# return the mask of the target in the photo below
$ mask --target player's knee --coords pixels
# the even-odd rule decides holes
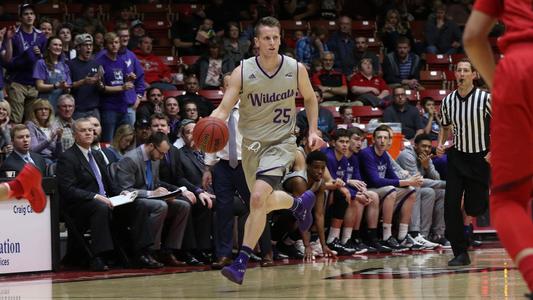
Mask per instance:
[[[392,202],[390,201],[394,202],[395,201],[397,196],[397,192],[396,191],[394,191],[390,193],[384,198],[384,200],[382,201],[387,202]]]
[[[260,192],[252,192],[250,196],[250,208],[253,209],[263,209],[265,206],[265,202]]]

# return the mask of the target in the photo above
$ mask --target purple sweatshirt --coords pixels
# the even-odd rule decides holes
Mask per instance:
[[[126,64],[122,59],[118,58],[114,61],[110,59],[107,55],[104,55],[95,60],[104,68],[103,81],[106,86],[123,86],[125,77],[129,73]],[[114,111],[120,113],[127,113],[128,104],[125,93],[123,90],[122,92],[106,94],[106,93],[101,94],[101,101],[100,106],[103,111]]]
[[[36,62],[43,57],[35,55],[32,47],[37,46],[44,55],[47,40],[44,34],[39,30],[34,27],[32,34],[25,33],[19,25],[16,30],[15,34],[12,39],[13,49],[13,57],[10,62],[6,65],[7,73],[7,77],[10,82],[16,82],[25,85],[34,85],[35,81],[33,77],[33,70]]]
[[[128,70],[126,75],[133,72],[137,76],[134,82],[135,88],[126,91],[126,97],[128,105],[129,106],[133,105],[136,101],[137,95],[143,96],[145,91],[144,71],[139,61],[134,53],[128,49],[125,49],[125,51],[119,49],[118,58],[124,61]],[[104,49],[96,54],[95,59],[98,59],[103,56],[106,56],[107,50]]]
[[[373,145],[372,147],[368,147],[362,150],[359,155],[359,163],[362,175],[369,188],[377,188],[390,185],[397,187],[399,186],[399,179],[396,175],[393,169],[388,155],[378,156],[375,151]]]

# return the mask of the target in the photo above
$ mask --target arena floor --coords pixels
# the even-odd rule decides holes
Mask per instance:
[[[116,270],[106,273],[96,273],[72,271],[49,273],[14,275],[0,277],[0,299],[207,299],[237,298],[248,299],[449,299],[522,299],[527,289],[514,265],[502,248],[495,246],[471,251],[472,265],[467,267],[449,268],[445,264],[451,257],[451,252],[421,252],[404,254],[361,256],[341,258],[337,260],[327,260],[321,259],[314,262],[286,261],[269,268],[256,267],[249,269],[243,285],[239,286],[228,281],[220,275],[218,271],[211,271],[208,267],[168,268],[155,271],[143,270]]]

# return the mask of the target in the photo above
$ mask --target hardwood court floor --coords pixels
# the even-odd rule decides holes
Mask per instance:
[[[502,248],[471,250],[472,265],[465,267],[447,268],[446,263],[451,257],[451,252],[426,252],[385,256],[374,256],[340,259],[336,261],[318,260],[312,263],[286,264],[268,268],[252,268],[247,271],[244,285],[238,286],[224,279],[218,271],[203,271],[163,274],[151,273],[147,275],[140,273],[126,275],[131,277],[108,278],[113,274],[99,275],[96,280],[85,277],[74,278],[74,282],[65,282],[56,276],[44,276],[33,281],[27,281],[27,276],[18,276],[8,280],[0,278],[0,299],[198,299],[221,299],[225,298],[258,299],[454,299],[522,299],[527,289],[513,263]]]

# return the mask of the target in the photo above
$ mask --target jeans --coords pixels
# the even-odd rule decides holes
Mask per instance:
[[[113,111],[101,111],[102,135],[101,142],[108,143],[112,141],[115,131],[120,125],[127,124],[131,124],[129,116],[127,112],[122,113]]]

